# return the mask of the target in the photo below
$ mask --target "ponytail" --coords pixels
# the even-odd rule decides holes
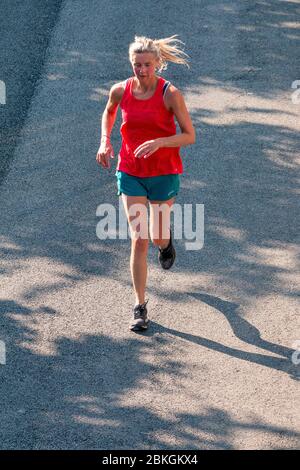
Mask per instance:
[[[135,36],[135,41],[129,45],[129,58],[131,62],[133,54],[145,52],[149,52],[153,53],[158,61],[158,71],[160,72],[167,69],[168,62],[186,65],[190,69],[188,62],[186,58],[189,57],[185,52],[183,52],[177,43],[185,44],[180,40],[175,37],[179,35],[174,35],[167,38],[153,40],[144,36]]]

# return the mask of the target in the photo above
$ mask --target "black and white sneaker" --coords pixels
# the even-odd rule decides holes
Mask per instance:
[[[170,238],[169,245],[165,248],[163,249],[159,248],[158,257],[160,263],[163,269],[170,269],[174,263],[176,256],[176,252],[172,242],[172,234],[170,229]]]
[[[149,320],[147,317],[147,308],[146,306],[148,302],[148,300],[142,304],[139,304],[134,307],[133,312],[133,319],[130,325],[130,330],[133,331],[144,331],[148,328]]]

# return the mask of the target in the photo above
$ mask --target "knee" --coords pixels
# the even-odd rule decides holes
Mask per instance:
[[[135,252],[142,253],[146,253],[148,249],[149,241],[148,239],[138,238],[136,239],[132,239],[132,250]]]
[[[154,246],[158,247],[163,246],[165,246],[170,237],[170,229],[162,229],[164,230],[156,231],[154,230],[150,231],[150,234],[151,240]]]
[[[155,237],[151,238],[151,240],[154,245],[155,246],[157,247],[163,245],[164,241],[163,240],[159,238],[153,238]]]

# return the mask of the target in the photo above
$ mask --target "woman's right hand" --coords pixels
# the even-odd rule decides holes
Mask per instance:
[[[103,141],[101,143],[97,153],[96,159],[97,163],[101,165],[105,168],[109,169],[111,166],[110,162],[110,158],[114,158],[114,151],[112,145],[109,141]]]

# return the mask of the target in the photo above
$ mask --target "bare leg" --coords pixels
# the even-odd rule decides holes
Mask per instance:
[[[163,249],[167,247],[169,243],[170,239],[170,217],[172,206],[176,198],[172,198],[166,201],[149,201],[150,205],[150,233],[153,244]]]
[[[131,230],[131,248],[130,267],[132,280],[136,299],[136,304],[143,304],[145,301],[145,293],[147,277],[147,256],[149,243],[148,234],[147,200],[147,198],[143,196],[127,196],[122,193],[122,198],[129,225]],[[140,222],[137,226],[134,222],[138,216]],[[138,206],[133,205],[141,205],[140,208],[142,210],[137,212]],[[147,237],[145,237],[147,232]]]

